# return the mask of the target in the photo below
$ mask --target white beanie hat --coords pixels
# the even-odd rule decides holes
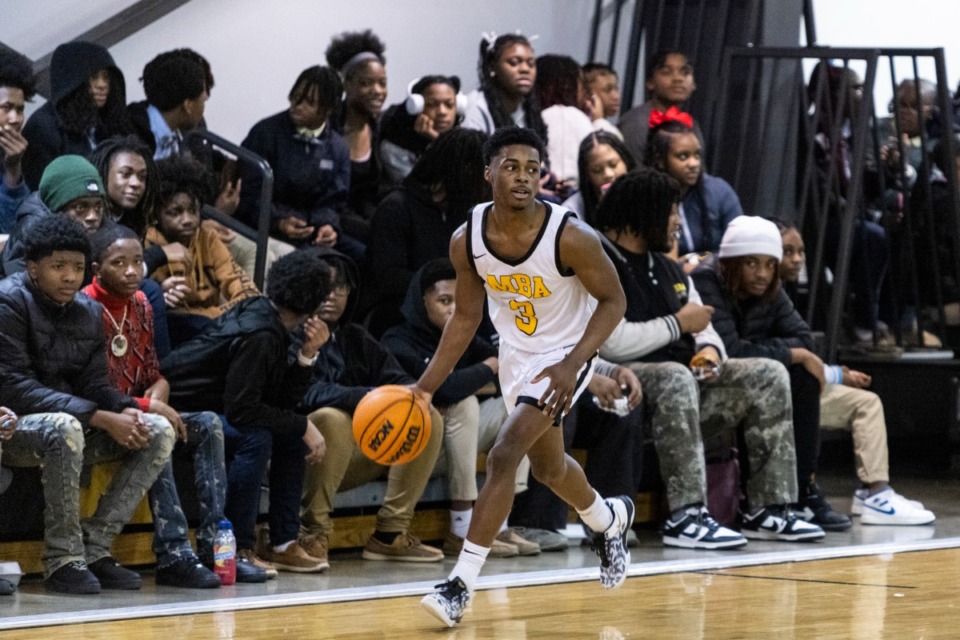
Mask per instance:
[[[732,220],[729,224],[723,236],[719,250],[719,259],[758,254],[762,255],[771,256],[781,262],[783,253],[781,234],[776,224],[759,216],[747,215],[741,215]]]

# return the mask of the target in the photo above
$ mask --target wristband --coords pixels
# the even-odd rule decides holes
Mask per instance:
[[[297,360],[298,364],[304,367],[312,367],[316,363],[319,353],[315,354],[312,358],[308,358],[303,355],[302,351],[298,351],[297,356]]]

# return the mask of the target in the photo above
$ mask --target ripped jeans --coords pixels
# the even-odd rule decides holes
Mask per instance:
[[[177,442],[173,452],[173,457],[192,459],[195,476],[195,490],[199,501],[200,521],[196,530],[197,550],[202,560],[212,561],[213,538],[217,524],[224,516],[227,483],[224,459],[224,440],[222,424],[217,415],[211,412],[181,413],[187,432],[187,442]],[[174,477],[172,459],[165,466],[149,491],[149,501],[155,528],[153,546],[158,568],[166,567],[181,558],[194,556],[188,537],[189,526],[181,505]]]
[[[3,465],[13,467],[41,467],[44,504],[44,573],[46,578],[58,569],[74,561],[90,563],[110,555],[111,544],[168,461],[174,445],[175,436],[173,428],[165,418],[154,414],[143,414],[154,435],[143,449],[130,450],[117,443],[104,431],[92,429],[84,430],[77,419],[67,413],[39,413],[21,417],[12,438],[4,444],[2,456]],[[94,514],[80,522],[80,477],[83,465],[119,460],[120,466],[99,500]]]

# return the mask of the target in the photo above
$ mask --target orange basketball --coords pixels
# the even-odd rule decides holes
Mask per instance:
[[[354,438],[362,452],[373,461],[385,465],[403,464],[416,458],[425,448],[431,433],[431,420],[428,406],[407,387],[398,385],[384,385],[371,390],[360,401],[353,415],[352,425]]]

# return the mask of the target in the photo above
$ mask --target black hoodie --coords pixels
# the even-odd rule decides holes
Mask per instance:
[[[434,326],[428,319],[420,282],[421,269],[412,278],[401,312],[405,319],[403,323],[386,331],[381,339],[381,343],[392,352],[408,373],[417,378],[423,373],[431,360],[439,343],[442,331]],[[481,388],[491,382],[496,382],[498,376],[482,361],[497,354],[497,349],[481,338],[475,336],[452,372],[434,394],[433,404],[438,407],[446,407],[473,395]]]
[[[309,412],[324,407],[333,407],[352,414],[362,397],[374,387],[389,384],[408,385],[415,381],[403,369],[391,353],[384,348],[363,326],[350,322],[359,292],[359,278],[356,266],[349,258],[333,250],[320,250],[321,256],[339,272],[347,272],[353,285],[343,314],[335,326],[330,327],[331,332],[330,339],[319,349],[317,361],[313,368],[313,381],[300,402],[300,409]],[[294,358],[303,341],[303,334],[298,329],[288,354]]]
[[[288,365],[287,354],[290,336],[273,304],[264,295],[243,300],[218,318],[208,330],[174,350],[161,363],[161,371],[171,385],[170,403],[182,411],[212,411],[223,414],[234,427],[266,427],[282,438],[302,437],[306,428],[306,418],[294,412],[293,408],[309,382],[310,369],[294,364]]]
[[[68,42],[57,47],[52,57],[50,69],[51,91],[50,100],[36,111],[25,124],[22,133],[29,143],[23,158],[23,170],[25,181],[31,190],[37,190],[43,171],[52,160],[61,155],[74,154],[90,158],[94,147],[86,133],[68,131],[60,114],[64,101],[79,89],[87,87],[91,76],[106,68],[110,77],[110,91],[107,104],[100,110],[100,117],[93,136],[96,143],[116,133],[127,133],[132,131],[125,113],[126,98],[124,77],[108,51],[102,46],[88,42]],[[109,118],[111,122],[104,122],[102,118]]]

